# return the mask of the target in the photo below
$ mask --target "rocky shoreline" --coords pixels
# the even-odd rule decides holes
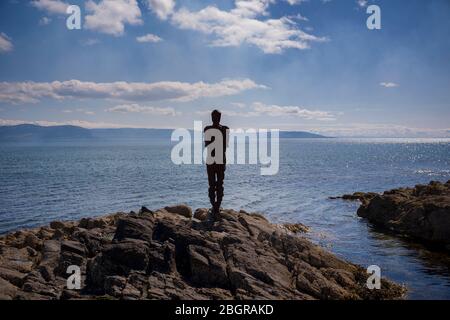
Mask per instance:
[[[53,221],[49,226],[16,232],[0,237],[0,299],[200,299],[289,299],[296,300],[329,299],[398,299],[403,297],[405,288],[382,278],[381,290],[370,290],[366,288],[367,273],[364,268],[342,260],[295,233],[308,231],[302,224],[282,226],[272,224],[259,214],[222,209],[220,221],[209,221],[206,209],[197,209],[194,215],[188,206],[180,205],[153,211],[143,207],[138,213],[119,213],[97,218],[86,218],[76,222]],[[68,267],[73,265],[81,267],[81,290],[71,290],[67,289]]]
[[[357,212],[358,216],[366,219],[378,228],[403,236],[405,236],[426,244],[438,247],[450,252],[450,181],[444,183],[433,181],[426,185],[417,185],[412,188],[400,188],[386,191],[382,194],[357,192],[351,195],[345,195],[341,198],[347,200],[358,200],[362,202]]]

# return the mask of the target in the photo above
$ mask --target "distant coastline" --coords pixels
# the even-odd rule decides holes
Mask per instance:
[[[61,126],[42,126],[31,124],[23,124],[12,126],[0,126],[0,145],[11,144],[42,144],[66,142],[85,142],[89,143],[104,142],[110,142],[143,141],[151,139],[170,139],[173,129],[130,128],[90,129],[74,126],[67,125]],[[306,138],[310,139],[325,138],[330,138],[330,137],[303,131],[280,131],[280,138],[291,139]]]

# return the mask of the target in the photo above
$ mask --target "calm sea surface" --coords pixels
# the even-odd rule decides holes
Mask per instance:
[[[259,166],[229,165],[226,174],[224,207],[262,212],[274,222],[301,222],[313,228],[309,238],[344,258],[367,267],[373,264],[380,265],[383,275],[408,286],[410,299],[450,299],[450,259],[421,247],[375,231],[355,214],[359,204],[329,199],[327,197],[362,191],[381,192],[391,188],[426,183],[431,180],[446,181],[450,179],[450,140],[375,139],[285,139],[280,142],[280,173],[275,176],[259,176]],[[114,146],[77,146],[15,147],[0,147],[0,233],[46,224],[57,219],[71,220],[120,211],[137,210],[143,205],[156,209],[170,204],[186,203],[194,208],[208,206],[206,173],[204,166],[192,165],[176,166],[170,161],[171,143],[164,141],[152,141],[144,145]]]

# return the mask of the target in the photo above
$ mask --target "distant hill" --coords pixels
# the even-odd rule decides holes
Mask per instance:
[[[145,129],[123,128],[119,129],[90,129],[91,132],[94,138],[104,140],[115,140],[113,141],[122,140],[137,140],[160,139],[170,139],[173,129]]]
[[[46,127],[29,124],[22,124],[24,125],[10,126],[0,126],[0,143],[44,143],[50,141],[86,140],[94,139],[90,130],[74,126],[58,126]]]
[[[328,138],[328,137],[321,135],[307,132],[299,131],[281,131],[280,134],[280,138]]]
[[[149,140],[160,139],[170,139],[172,131],[171,129],[135,129],[131,128],[109,129],[89,129],[73,126],[51,126],[47,127],[29,124],[24,124],[15,126],[0,126],[0,144],[51,144],[55,143],[59,144],[82,143],[94,144],[105,143],[142,143]],[[326,138],[323,136],[306,132],[294,131],[282,131],[279,138]]]

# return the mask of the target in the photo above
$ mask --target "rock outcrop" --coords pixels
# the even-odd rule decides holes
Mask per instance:
[[[358,195],[362,203],[358,211],[358,215],[369,220],[373,224],[395,233],[411,237],[418,240],[445,247],[450,252],[450,181],[444,184],[434,181],[427,185],[417,185],[413,188],[403,188],[387,191],[380,195],[371,193]]]
[[[364,204],[367,204],[370,200],[379,195],[379,194],[371,192],[366,193],[362,192],[356,192],[352,194],[346,194],[342,196],[332,197],[328,198],[332,200],[341,199],[348,201],[359,201]]]
[[[287,228],[269,223],[262,215],[222,209],[220,221],[211,222],[204,210],[197,210],[195,216],[203,219],[191,218],[192,210],[185,206],[175,206],[153,211],[145,208],[136,214],[119,213],[99,218],[85,218],[78,222],[54,222],[49,227],[17,232],[0,237],[0,299],[300,299],[397,299],[403,296],[405,288],[383,279],[380,291],[366,289],[367,272],[361,267],[344,261],[318,247],[306,239],[292,233]],[[73,265],[78,266],[81,272],[81,290],[71,290],[67,289],[68,268]],[[294,228],[297,232],[303,228]]]

